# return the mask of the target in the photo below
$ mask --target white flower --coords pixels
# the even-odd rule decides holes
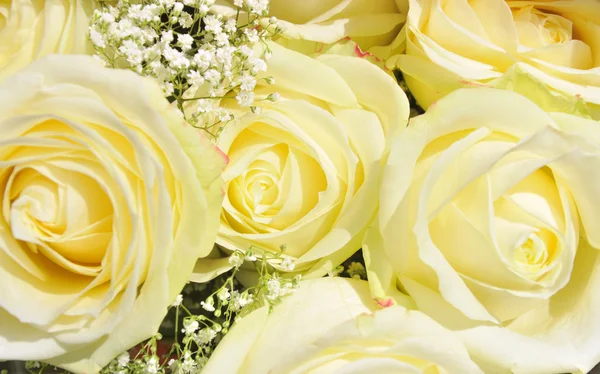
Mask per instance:
[[[240,88],[244,91],[253,91],[256,85],[256,80],[253,76],[249,75],[245,75],[241,78],[240,83]]]
[[[184,327],[182,330],[186,335],[190,335],[194,333],[198,330],[199,326],[199,322],[195,320],[191,320],[187,319],[188,320],[184,320],[183,325],[184,323]]]
[[[236,22],[234,18],[229,18],[225,23],[225,24],[224,28],[226,33],[232,34],[237,30],[237,26]]]
[[[164,93],[167,97],[172,95],[174,91],[174,87],[173,83],[168,82],[164,82],[161,84],[161,88],[162,88]]]
[[[229,258],[228,260],[229,264],[237,268],[243,264],[244,260],[239,254],[238,252],[234,252]]]
[[[229,300],[230,294],[229,290],[227,287],[223,287],[216,294],[219,299],[224,302]]]
[[[212,15],[210,15],[203,18],[203,19],[205,26],[205,30],[210,32],[214,34],[218,34],[222,32],[222,22],[217,19],[218,18]]]
[[[244,0],[234,0],[234,6],[241,8],[243,8],[244,2]]]
[[[195,342],[199,345],[206,345],[210,343],[216,336],[216,332],[213,329],[209,328],[204,328],[197,333],[194,338]]]
[[[233,117],[231,113],[227,110],[223,108],[218,108],[216,112],[217,116],[221,122],[226,122],[232,119]]]
[[[215,311],[214,304],[212,297],[210,297],[205,300],[207,301],[202,301],[201,304],[202,308],[207,311],[211,312]]]
[[[173,307],[177,307],[177,306],[181,305],[181,304],[183,300],[183,297],[180,293],[176,298],[174,302],[172,304]]]
[[[293,271],[295,267],[295,265],[291,257],[287,256],[284,256],[281,266],[285,271]]]
[[[181,366],[181,370],[185,373],[191,373],[196,367],[196,362],[191,358],[191,354],[190,352],[186,352],[184,360]]]
[[[239,47],[238,50],[243,56],[249,57],[253,56],[254,52],[250,47],[246,45],[243,45]]]
[[[161,34],[161,40],[163,43],[168,44],[172,42],[174,38],[172,29],[167,31],[163,31]]]
[[[173,5],[173,7],[172,12],[177,15],[181,13],[182,12],[184,8],[184,4],[180,2],[175,2]]]
[[[192,60],[195,65],[201,70],[205,70],[209,67],[212,60],[214,56],[214,54],[204,49],[201,49],[197,51]]]
[[[259,58],[254,58],[253,60],[252,58],[252,63],[253,67],[252,67],[251,71],[253,74],[257,74],[258,72],[263,71],[263,72],[267,70],[267,66],[265,61]]]
[[[197,109],[196,109],[198,113],[204,113],[211,112],[213,108],[213,101],[209,99],[201,99],[197,101]],[[229,263],[233,265],[232,261],[230,256]]]
[[[204,74],[204,78],[208,81],[212,83],[214,85],[218,84],[218,83],[221,79],[221,74],[218,70],[214,69],[210,69],[205,73]]]
[[[142,51],[137,43],[132,40],[124,40],[119,50],[126,58],[128,62],[132,65],[140,65],[143,60],[143,55]]]
[[[196,70],[190,70],[187,75],[186,77],[191,84],[196,87],[202,85],[205,81],[205,80],[200,73]]]
[[[120,367],[124,367],[129,363],[130,359],[129,353],[128,352],[124,352],[117,358],[117,362],[119,366]]]
[[[188,13],[184,11],[181,14],[179,17],[179,23],[182,27],[187,28],[191,28],[193,24],[193,20],[192,16]]]
[[[145,373],[150,374],[157,374],[158,372],[158,358],[157,360],[156,356],[152,356],[151,358],[146,361]]]
[[[279,280],[279,279],[274,278],[267,280],[267,296],[266,294],[267,299],[271,300],[275,300],[276,299],[280,296],[281,290],[281,284]]]
[[[92,42],[96,47],[100,48],[104,48],[107,46],[106,45],[103,34],[99,32],[95,29],[91,29],[90,32],[90,38]]]
[[[254,96],[255,96],[253,92],[245,91],[241,91],[237,94],[236,99],[239,105],[243,107],[247,107],[251,106],[254,102]]]
[[[260,40],[259,39],[258,33],[256,29],[246,29],[244,32],[250,43],[256,43]]]
[[[229,45],[229,36],[225,33],[221,32],[216,35],[215,40],[217,43],[217,45],[222,47],[225,46]]]
[[[194,39],[191,35],[187,34],[181,34],[179,35],[178,36],[178,43],[181,47],[183,51],[191,50]]]

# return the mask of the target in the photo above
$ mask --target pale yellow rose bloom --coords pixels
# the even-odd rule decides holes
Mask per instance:
[[[502,0],[479,0],[475,1],[459,0],[410,0],[407,24],[407,55],[398,57],[398,65],[404,72],[407,84],[420,104],[425,108],[444,95],[462,85],[492,82],[516,65],[522,70],[543,82],[557,92],[569,96],[579,96],[588,103],[598,120],[600,112],[600,2],[593,0],[542,0],[524,1]]]
[[[0,0],[0,81],[37,59],[53,53],[66,54],[91,54],[93,49],[87,38],[90,17],[97,2],[92,0]]]
[[[365,236],[364,251],[371,288],[378,299],[393,296],[401,290],[412,297],[418,309],[450,328],[464,330],[461,335],[474,358],[486,364],[486,373],[557,373],[590,370],[600,359],[600,230],[600,123],[569,114],[544,112],[529,100],[513,92],[483,88],[456,90],[437,102],[424,115],[414,118],[404,132],[394,139],[382,179],[378,220]]]
[[[417,311],[409,311],[399,306],[382,309],[371,299],[367,282],[341,278],[325,278],[302,282],[300,288],[293,294],[284,298],[282,304],[276,306],[270,315],[266,307],[256,310],[235,324],[231,330],[219,344],[203,370],[206,374],[235,373],[241,374],[318,373],[369,373],[378,374],[401,373],[454,373],[467,374],[484,373],[471,360],[465,348],[457,337],[425,315]]]
[[[352,39],[358,43],[362,51],[371,53],[382,59],[386,59],[394,53],[401,53],[404,48],[404,34],[400,32],[405,21],[408,8],[408,0],[270,0],[269,17],[275,17],[279,20],[283,30],[282,35],[287,38],[306,42],[301,49],[310,49],[319,44],[331,44],[348,37]],[[216,4],[220,11],[229,14],[234,14],[233,0],[218,0]],[[269,25],[269,18],[263,19],[263,25]]]
[[[0,360],[43,360],[78,373],[96,373],[117,355],[156,332],[169,306],[186,283],[196,260],[211,251],[217,233],[222,194],[221,172],[227,159],[211,143],[185,124],[163,96],[157,84],[130,71],[103,68],[91,57],[76,55],[53,55],[33,63],[0,85],[0,191],[2,195],[0,228]]]
[[[320,277],[349,257],[360,248],[363,234],[375,213],[377,202],[377,186],[380,176],[381,160],[390,135],[402,130],[408,121],[409,108],[406,96],[391,77],[371,63],[362,59],[337,55],[322,55],[315,59],[271,43],[272,57],[269,61],[267,75],[275,79],[274,85],[258,85],[255,92],[262,113],[254,114],[249,111],[236,113],[236,120],[226,125],[216,144],[228,155],[230,162],[224,173],[226,191],[217,243],[230,250],[280,252],[280,245],[288,246],[285,253],[295,261],[296,271]],[[260,100],[275,91],[282,97],[277,101]],[[236,100],[222,100],[223,106]]]

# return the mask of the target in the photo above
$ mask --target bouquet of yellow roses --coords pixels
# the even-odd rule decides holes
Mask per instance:
[[[153,374],[369,373],[530,374],[591,373],[600,361],[600,1],[589,0],[0,0],[0,373]]]

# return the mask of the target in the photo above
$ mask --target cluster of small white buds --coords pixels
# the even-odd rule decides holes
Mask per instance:
[[[212,10],[215,0],[147,0],[141,3],[134,3],[127,0],[119,0],[113,5],[105,5],[94,12],[89,30],[89,37],[97,52],[97,57],[111,67],[128,68],[142,75],[152,77],[158,81],[165,95],[180,112],[187,122],[216,136],[226,123],[233,119],[233,115],[219,103],[223,100],[236,100],[240,107],[256,108],[254,91],[257,83],[257,75],[267,71],[266,59],[270,51],[262,52],[267,41],[281,31],[276,21],[270,27],[263,27],[259,21],[268,15],[269,0],[246,0],[234,2],[238,9],[237,16],[228,18]],[[241,13],[245,13],[244,22],[240,18]]]

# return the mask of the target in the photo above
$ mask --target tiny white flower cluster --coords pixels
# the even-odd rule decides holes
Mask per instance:
[[[165,96],[174,103],[188,122],[216,136],[222,126],[232,119],[231,113],[219,105],[220,100],[235,99],[240,106],[256,110],[254,91],[259,73],[266,71],[269,52],[257,53],[262,48],[255,48],[281,31],[275,18],[267,28],[260,26],[259,19],[268,14],[268,0],[243,0],[234,2],[238,8],[237,17],[227,18],[210,10],[216,0],[147,0],[140,3],[120,0],[114,5],[106,5],[94,12],[89,31],[89,37],[97,52],[97,56],[111,67],[128,68],[142,75],[156,78],[163,89]]]

